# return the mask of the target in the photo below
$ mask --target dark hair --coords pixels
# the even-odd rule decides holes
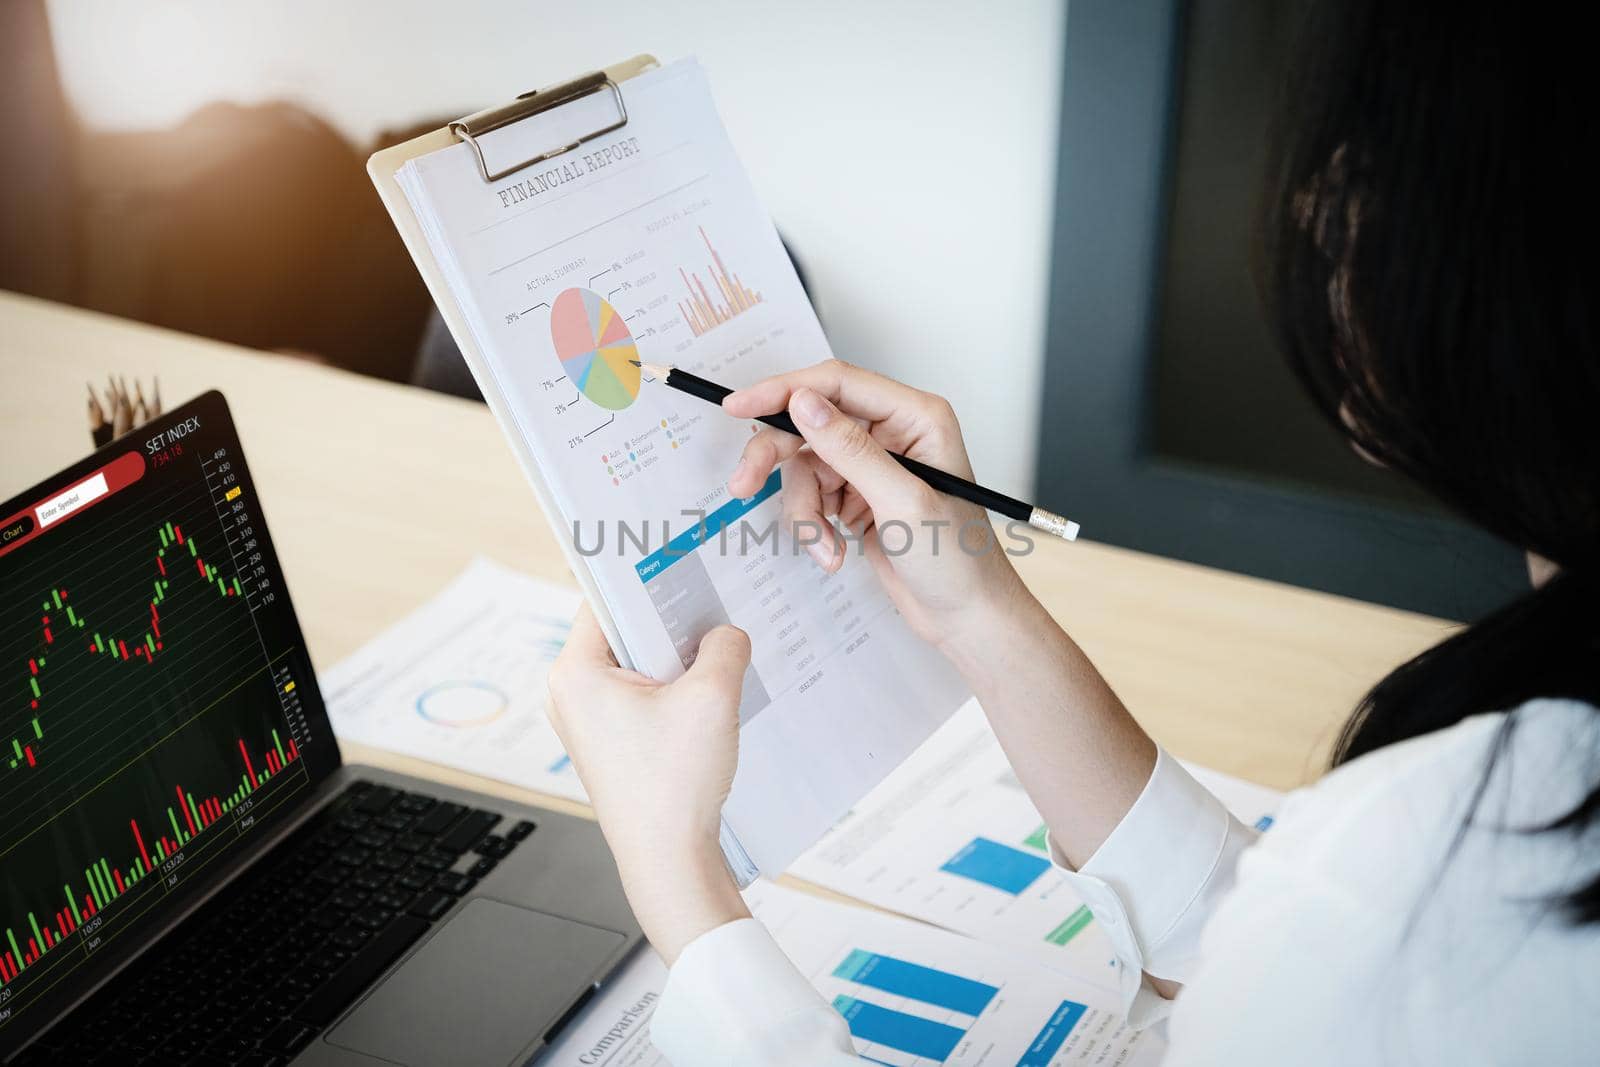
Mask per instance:
[[[1600,706],[1600,358],[1597,353],[1596,218],[1592,171],[1578,162],[1590,124],[1586,35],[1486,4],[1386,4],[1378,0],[1319,0],[1311,4],[1288,74],[1273,140],[1262,219],[1263,287],[1280,343],[1293,368],[1328,419],[1358,447],[1428,490],[1467,519],[1557,565],[1554,578],[1397,669],[1369,692],[1343,730],[1335,763],[1537,697],[1570,697]],[[1600,877],[1562,899],[1576,922],[1600,922]],[[1581,806],[1543,830],[1580,830],[1600,818],[1599,779]]]

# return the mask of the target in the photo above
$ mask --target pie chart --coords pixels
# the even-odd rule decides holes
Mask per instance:
[[[562,291],[553,303],[551,317],[552,341],[567,376],[586,397],[601,407],[615,411],[628,407],[638,395],[641,370],[628,361],[639,359],[634,341],[620,313],[601,296],[585,288],[574,287]]]

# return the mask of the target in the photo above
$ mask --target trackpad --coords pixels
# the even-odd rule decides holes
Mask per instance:
[[[619,933],[492,900],[473,899],[326,1037],[331,1044],[412,1067],[475,1066],[504,1067],[532,1055],[537,1040],[626,939]]]

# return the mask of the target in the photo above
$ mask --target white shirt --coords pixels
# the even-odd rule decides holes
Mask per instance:
[[[1137,802],[1087,864],[1070,877],[1116,947],[1130,1022],[1144,1026],[1171,1013],[1167,1064],[1375,1065],[1380,1064],[1593,1064],[1600,1061],[1600,925],[1574,926],[1547,899],[1583,884],[1600,869],[1600,831],[1519,832],[1568,813],[1584,798],[1600,766],[1600,712],[1572,701],[1536,700],[1509,714],[1483,715],[1357,759],[1287,797],[1270,832],[1260,835],[1242,825],[1164,751]],[[652,1039],[675,1067],[857,1067],[848,1028],[753,919],[706,932],[681,953],[653,1018]],[[1163,1000],[1142,978],[1142,971],[1185,985],[1176,1001]],[[1500,753],[1471,825],[1462,829],[1491,752]]]

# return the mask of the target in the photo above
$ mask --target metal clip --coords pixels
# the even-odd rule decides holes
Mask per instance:
[[[568,152],[591,140],[626,126],[628,119],[622,95],[616,82],[604,71],[597,71],[564,83],[520,95],[515,101],[449,123],[450,132],[471,146],[485,182],[492,183],[526,168]],[[491,173],[481,146],[476,138],[532,116],[608,89],[612,92],[619,116],[617,121],[582,136],[573,142]]]

